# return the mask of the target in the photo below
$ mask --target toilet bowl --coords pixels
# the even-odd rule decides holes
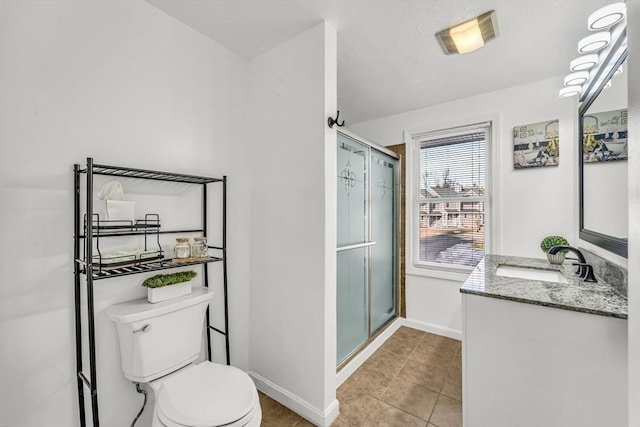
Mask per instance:
[[[125,377],[135,382],[148,384],[155,397],[152,427],[260,427],[262,415],[257,390],[251,378],[243,371],[235,367],[205,361],[198,364],[193,363],[200,357],[205,311],[214,293],[207,288],[195,288],[192,294],[153,304],[148,303],[146,298],[112,306],[106,309],[106,314],[117,326],[120,348],[121,364]]]
[[[248,375],[235,367],[217,364],[206,361],[196,365],[190,365],[176,372],[148,383],[155,395],[155,403],[152,427],[213,427],[217,426],[234,427],[259,427],[261,420],[261,411],[258,394],[254,384]]]

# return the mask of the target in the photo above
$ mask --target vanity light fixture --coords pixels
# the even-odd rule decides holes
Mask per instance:
[[[445,53],[446,54],[461,54],[471,52],[483,46],[490,41],[496,38],[498,34],[497,27],[497,21],[495,11],[492,10],[474,18],[463,22],[459,24],[436,33],[436,37]]]
[[[564,79],[564,86],[570,86],[581,85],[586,82],[589,78],[589,71],[578,71],[567,75]]]
[[[612,80],[609,80],[605,85],[603,88],[603,89],[607,89],[611,87],[612,85]]]
[[[626,16],[626,5],[622,2],[617,3],[612,3],[601,8],[592,13],[588,18],[588,28],[592,31],[597,31],[614,25],[621,21]]]
[[[570,71],[577,71],[588,70],[592,68],[599,63],[599,54],[587,54],[574,59],[570,63]]]
[[[596,92],[602,88],[605,80],[622,72],[622,62],[626,57],[626,8],[625,3],[621,2],[608,5],[597,10],[589,16],[587,24],[589,30],[596,31],[578,41],[578,52],[583,55],[571,60],[569,69],[573,72],[564,78],[564,87],[559,92],[559,96],[564,98],[579,95],[580,102],[592,98]],[[608,87],[612,85],[610,79]],[[614,65],[619,68],[614,70]]]
[[[611,35],[609,31],[599,31],[601,32],[594,33],[586,37],[579,41],[578,46],[578,53],[589,53],[598,51],[605,47],[609,44],[611,39]]]
[[[573,86],[566,86],[559,91],[559,96],[562,98],[566,98],[581,94],[582,88],[583,87],[576,85]]]

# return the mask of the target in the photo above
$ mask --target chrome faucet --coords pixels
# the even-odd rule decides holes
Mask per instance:
[[[597,281],[594,274],[593,267],[587,263],[585,258],[581,251],[576,248],[566,245],[559,245],[551,248],[548,252],[549,254],[554,255],[560,251],[565,250],[573,252],[578,258],[578,263],[572,264],[578,266],[576,273],[578,276],[586,282],[596,283]]]

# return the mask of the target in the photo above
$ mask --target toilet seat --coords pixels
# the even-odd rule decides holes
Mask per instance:
[[[255,386],[250,377],[243,371],[234,367],[207,362],[198,365],[177,374],[163,381],[157,394],[156,411],[159,419],[168,427],[208,427],[219,426],[232,427],[245,425],[256,416],[259,406],[259,400]]]

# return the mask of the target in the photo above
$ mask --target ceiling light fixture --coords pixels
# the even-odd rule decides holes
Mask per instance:
[[[570,86],[581,85],[586,82],[589,78],[589,71],[578,71],[567,75],[564,79],[564,86]]]
[[[492,10],[472,19],[463,22],[459,24],[441,31],[435,35],[444,51],[446,55],[469,53],[483,46],[490,41],[496,38],[498,34],[495,11]]]
[[[592,13],[588,18],[588,26],[589,30],[595,31],[610,27],[618,23],[625,17],[626,11],[626,5],[622,2],[617,3],[612,3],[601,8]]]
[[[577,71],[588,70],[592,68],[599,63],[599,54],[587,54],[574,59],[570,63],[570,71]]]
[[[578,95],[581,93],[581,86],[567,86],[559,90],[559,95],[561,98],[565,98],[573,96]]]
[[[590,35],[586,37],[579,41],[578,46],[578,53],[589,53],[597,51],[603,48],[609,44],[611,39],[611,35],[609,31],[602,31]]]

